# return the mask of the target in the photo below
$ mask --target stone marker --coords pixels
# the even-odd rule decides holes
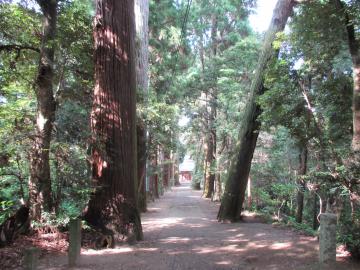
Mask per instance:
[[[69,247],[68,254],[69,266],[72,267],[76,265],[77,264],[80,257],[81,247],[81,220],[79,219],[75,219],[70,221],[69,226]]]
[[[320,263],[331,263],[336,262],[336,235],[337,215],[329,213],[324,213],[320,215],[320,232],[319,239],[320,243],[319,254],[319,259]]]
[[[23,266],[25,270],[36,270],[38,265],[38,259],[40,252],[41,251],[37,248],[29,248],[24,250],[24,259]]]

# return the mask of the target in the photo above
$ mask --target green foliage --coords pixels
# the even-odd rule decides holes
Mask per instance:
[[[317,231],[312,228],[309,224],[305,223],[300,223],[296,222],[295,218],[293,217],[288,217],[288,219],[286,223],[286,225],[298,231],[306,234],[307,235],[311,236],[315,236],[317,235]]]
[[[267,189],[259,188],[255,188],[253,193],[255,198],[256,196],[258,203],[258,209],[263,212],[268,213],[273,215],[277,215],[278,210],[283,207],[285,202],[289,202],[293,200],[294,192],[296,189],[295,185],[291,183],[287,184],[278,183],[274,183]]]
[[[90,1],[60,1],[56,41],[54,94],[57,104],[57,111],[52,146],[50,150],[53,192],[53,196],[57,209],[57,217],[50,215],[46,216],[49,221],[75,213],[79,214],[87,202],[90,191],[90,170],[88,162],[89,126],[89,114],[91,106],[91,96],[93,80],[92,47],[92,5]],[[27,181],[29,174],[29,158],[33,140],[36,103],[34,88],[39,58],[38,50],[40,46],[41,32],[41,15],[38,8],[24,0],[22,4],[0,4],[0,45],[15,45],[31,47],[33,49],[11,50],[0,50],[0,156],[6,155],[10,161],[4,166],[0,166],[0,203],[4,206],[0,214],[0,221],[13,214],[19,205],[28,200]],[[63,205],[66,200],[67,204]]]
[[[192,176],[192,186],[193,188],[200,185],[202,182],[203,181],[204,173],[203,171],[198,169]]]
[[[13,211],[14,202],[13,201],[9,201],[1,200],[0,205],[1,212],[0,219],[0,224],[1,224],[9,217],[10,217]],[[2,199],[4,196],[5,195],[1,195]]]
[[[349,251],[354,259],[360,260],[360,229],[359,225],[354,224],[350,222],[346,222],[346,223],[341,224],[339,231],[338,240],[342,243],[344,243],[346,247]]]
[[[62,229],[66,228],[71,220],[71,219],[78,218],[80,213],[79,210],[72,205],[71,204],[67,205],[67,203],[64,203],[65,207],[64,206],[65,211],[61,214],[55,215],[57,214],[45,212],[43,210],[41,217],[41,222],[38,222],[32,221],[32,224],[33,228],[42,231],[48,232],[53,230],[55,231],[58,229]]]
[[[290,226],[312,234],[311,224],[316,227],[314,219],[319,211],[316,201],[318,197],[325,199],[336,197],[337,203],[349,200],[348,189],[351,179],[358,179],[359,163],[349,156],[352,131],[352,92],[353,82],[351,69],[352,65],[348,50],[346,28],[341,10],[334,5],[334,1],[314,1],[296,8],[296,14],[290,24],[290,29],[286,34],[282,34],[275,46],[280,49],[280,57],[270,65],[265,78],[266,93],[257,100],[263,109],[261,118],[264,129],[272,139],[268,146],[260,140],[257,151],[266,157],[264,162],[256,162],[256,153],[252,171],[252,178],[260,192],[256,193],[262,202],[259,208],[272,212],[275,200],[281,200],[286,194],[294,196],[296,189],[279,188],[273,183],[288,183],[293,186],[295,181],[304,181],[309,190],[304,191],[304,206],[303,223],[299,224],[294,221],[296,202],[288,209],[282,209]],[[349,204],[345,204],[342,216],[340,223],[340,242],[347,243],[347,247],[356,254],[358,244],[355,240],[357,235],[357,230],[346,225],[350,218]],[[308,174],[299,178],[296,174],[300,167],[297,148],[305,147],[309,150],[307,161]],[[346,1],[344,8],[349,12],[352,21],[358,26],[359,15],[352,12],[359,7],[351,1]],[[273,198],[269,191],[276,189]],[[261,180],[265,178],[268,182]]]
[[[332,196],[345,201],[349,201],[349,187],[358,192],[355,182],[360,178],[360,164],[351,156],[349,149],[352,133],[352,60],[349,55],[346,28],[341,10],[334,5],[334,0],[313,1],[297,7],[288,31],[279,34],[272,46],[280,52],[279,57],[269,64],[263,86],[268,90],[257,100],[262,109],[262,127],[251,169],[253,208],[271,218],[276,215],[293,228],[313,234],[311,226],[319,209],[314,198]],[[162,192],[162,166],[169,162],[160,160],[164,153],[177,152],[180,161],[188,153],[196,162],[193,184],[203,183],[204,175],[205,141],[211,131],[215,131],[217,147],[216,160],[211,163],[211,172],[220,173],[222,179],[226,176],[237,140],[238,129],[242,120],[259,54],[261,38],[253,33],[248,23],[248,16],[257,1],[249,0],[193,1],[188,20],[184,22],[188,1],[150,0],[150,93],[138,100],[137,111],[149,134],[148,156],[158,156],[158,166],[151,165],[148,175],[159,174],[159,191]],[[89,161],[91,136],[89,127],[93,84],[93,63],[92,26],[94,7],[91,0],[60,0],[56,39],[54,95],[56,99],[57,107],[52,145],[50,150],[53,197],[56,205],[56,214],[44,213],[42,227],[66,226],[69,220],[80,215],[92,191]],[[37,73],[41,35],[41,14],[32,1],[0,1],[0,45],[24,45],[31,49],[0,50],[0,223],[14,212],[28,198],[29,156],[33,142],[36,105],[34,83]],[[354,256],[359,256],[359,228],[350,224],[351,212],[349,204],[345,204],[340,222],[339,241],[345,243]],[[302,225],[295,222],[296,196],[302,180],[309,189],[304,191],[305,205]],[[355,0],[342,1],[354,25],[359,38],[360,8]],[[308,148],[307,175],[300,177],[299,150]],[[186,127],[178,127],[178,121],[183,114],[191,120]],[[210,119],[210,111],[216,108],[216,120]]]
[[[294,179],[294,172],[291,168],[297,165],[297,160],[298,150],[287,129],[280,126],[271,133],[265,133],[259,137],[258,149],[256,150],[251,172],[252,178],[256,179],[257,186],[261,187],[269,185],[275,182],[285,183],[291,183],[291,179]],[[268,157],[264,159],[257,156],[260,154]]]
[[[38,47],[40,43],[40,39],[39,39],[41,23],[39,14],[37,14],[34,10],[26,8],[25,6],[17,4],[13,4],[3,3],[0,2],[0,27],[1,25],[0,37],[1,43],[10,44],[27,45],[35,47]]]
[[[192,8],[192,20],[188,23],[193,31],[189,37],[194,45],[193,50],[196,57],[192,66],[180,78],[181,87],[184,91],[184,100],[182,104],[185,114],[190,120],[187,130],[188,149],[192,157],[196,160],[196,175],[195,179],[198,183],[203,177],[203,168],[204,150],[202,146],[211,129],[216,130],[217,149],[221,149],[216,162],[213,162],[211,172],[220,173],[222,180],[227,172],[229,157],[232,153],[237,137],[237,132],[243,113],[249,88],[259,49],[259,41],[256,36],[252,35],[249,26],[246,21],[250,7],[254,1],[240,1],[236,2],[224,0],[207,4],[203,1],[198,1]],[[216,44],[216,56],[214,52],[214,42],[208,34],[212,32],[214,15],[217,21],[216,27],[221,36]],[[216,121],[209,120],[211,107],[216,109]]]

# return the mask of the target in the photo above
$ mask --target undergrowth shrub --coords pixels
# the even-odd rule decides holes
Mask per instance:
[[[360,260],[360,226],[355,224],[350,223],[352,222],[348,222],[341,225],[339,229],[339,234],[338,241],[344,243],[344,244],[350,253],[353,259]]]

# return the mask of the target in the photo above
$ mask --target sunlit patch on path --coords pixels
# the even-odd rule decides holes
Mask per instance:
[[[154,270],[183,269],[205,270],[216,269],[242,269],[246,270],[265,269],[283,270],[294,269],[315,269],[318,258],[318,244],[315,238],[303,236],[288,230],[275,228],[268,224],[262,224],[253,219],[251,222],[227,224],[217,222],[216,217],[218,206],[208,200],[201,199],[201,192],[191,190],[189,184],[174,188],[158,201],[149,205],[149,211],[142,216],[144,234],[145,240],[133,246],[119,246],[114,249],[96,250],[83,250],[81,264],[77,269],[85,270],[90,269],[124,269]],[[41,269],[66,269],[67,259],[65,255],[55,258],[51,257],[43,259]],[[355,266],[343,261],[339,261],[335,266],[336,270],[345,269],[359,269]]]

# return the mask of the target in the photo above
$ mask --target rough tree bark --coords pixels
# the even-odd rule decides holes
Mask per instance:
[[[113,0],[96,0],[96,12],[94,20],[95,62],[95,80],[94,97],[91,120],[94,144],[93,143],[92,158],[93,182],[97,189],[92,195],[84,214],[84,218],[89,224],[118,239],[126,238],[130,241],[143,239],[140,216],[137,205],[136,189],[137,185],[136,125],[136,91],[134,38],[135,40],[134,0],[128,0],[119,1]]]
[[[272,43],[275,39],[278,32],[283,31],[288,18],[291,14],[295,3],[293,0],[278,0],[273,15],[269,28],[266,34],[262,50],[259,57],[257,69],[252,82],[250,90],[250,94],[239,135],[239,141],[229,171],[224,193],[218,215],[218,220],[223,221],[228,220],[233,222],[240,219],[242,207],[245,197],[245,193],[252,159],[258,136],[261,123],[257,120],[262,110],[256,102],[257,97],[265,91],[263,84],[264,78],[264,73],[267,67],[269,60],[278,55],[273,48]]]
[[[203,198],[212,198],[214,191],[215,178],[216,160],[216,130],[215,125],[217,110],[217,90],[214,85],[214,88],[210,89],[208,94],[209,98],[210,108],[210,112],[204,116],[208,119],[204,119],[208,124],[208,128],[206,137],[206,141],[205,166],[206,165]],[[217,42],[216,38],[218,26],[218,22],[217,15],[213,14],[211,18],[211,38],[212,42],[211,47],[211,51],[212,57],[216,57],[217,51]]]
[[[349,50],[352,61],[353,79],[353,102],[352,106],[353,114],[353,126],[352,147],[353,161],[350,163],[354,163],[355,166],[359,166],[360,160],[360,39],[357,38],[355,26],[350,14],[346,11],[346,5],[343,1],[339,0],[335,0],[335,5],[343,12],[344,24],[346,28],[347,33]],[[358,189],[357,184],[353,184],[351,180],[347,185],[349,192],[350,201],[352,212],[352,221],[355,222],[360,226],[360,220],[355,221],[355,210],[360,204],[360,197]]]
[[[219,150],[218,149],[216,164],[215,183],[215,191],[212,200],[216,202],[221,201],[222,191],[222,186],[221,175],[220,170],[221,172],[221,167],[219,157],[220,157],[227,146],[227,141],[225,136],[222,141],[223,141],[221,146]]]
[[[195,170],[193,174],[192,180],[192,184],[191,185],[194,190],[201,190],[201,182],[198,178],[201,168],[204,162],[203,152],[202,150],[204,141],[201,134],[198,139],[200,141],[200,145],[199,143],[196,153]]]
[[[206,138],[206,142],[205,165],[205,176],[203,196],[205,198],[212,198],[214,191],[215,176],[215,172],[214,168],[216,160],[216,130],[214,126],[215,124],[216,105],[210,104],[210,112],[208,124],[208,133]]]
[[[153,165],[156,171],[157,172],[153,175],[154,183],[154,197],[158,199],[159,197],[160,199],[159,190],[159,175],[157,169],[158,171],[158,150],[156,150],[156,151],[153,162],[154,162]]]
[[[215,174],[215,189],[214,194],[211,201],[218,202],[221,200],[222,186],[221,179],[221,175],[219,171],[218,173],[219,167],[217,164],[217,172]]]
[[[353,66],[353,77],[354,81],[353,90],[353,127],[352,150],[355,152],[360,152],[360,41],[356,37],[355,27],[353,23],[350,18],[349,14],[346,12],[345,7],[342,1],[338,0],[340,6],[344,13],[345,22],[348,39],[348,44]]]
[[[136,74],[137,96],[137,102],[139,103],[146,104],[148,89],[148,73],[149,63],[148,59],[149,33],[148,35],[149,29],[148,23],[149,17],[149,0],[135,0],[135,11],[136,33]],[[146,126],[140,114],[138,114],[137,125],[137,141],[138,150],[137,154],[138,166],[138,203],[140,211],[146,212],[146,179],[147,149]]]
[[[150,194],[154,200],[159,198],[158,171],[157,173],[158,166],[158,146],[155,146],[155,148],[152,153],[151,153],[149,158],[150,175],[149,180],[150,178],[149,189]],[[154,143],[151,133],[150,132],[149,139],[149,145],[153,145]]]
[[[174,186],[174,155],[172,150],[170,153],[170,159],[169,170],[169,174],[170,186]]]
[[[52,0],[48,1],[42,0],[36,0],[41,8],[43,15],[43,27],[40,54],[40,59],[35,89],[37,101],[37,106],[36,127],[33,147],[32,149],[30,165],[29,192],[29,205],[31,209],[30,213],[31,219],[39,221],[41,217],[41,211],[44,210],[49,212],[52,211],[52,196],[50,172],[49,155],[50,146],[56,107],[53,91],[53,82],[54,42],[56,32],[58,0]]]
[[[314,191],[313,198],[313,222],[312,226],[313,230],[317,230],[319,226],[318,215],[319,209],[317,201],[318,203],[318,196]]]
[[[296,222],[301,223],[302,223],[303,214],[304,200],[304,196],[305,188],[306,188],[304,180],[300,178],[297,182],[298,186],[297,196],[296,198],[297,202],[296,217]],[[301,148],[299,156],[299,171],[298,176],[302,176],[306,175],[307,171],[307,165],[308,153],[307,146],[305,145],[301,147]]]
[[[179,177],[179,159],[177,154],[175,154],[174,165],[174,184],[175,186],[179,186],[181,185]]]
[[[137,176],[138,174],[137,188],[138,206],[140,211],[142,212],[146,212],[147,207],[146,188],[146,170],[147,156],[146,129],[142,120],[138,119],[137,120],[137,163],[138,167]]]
[[[163,170],[162,176],[163,184],[164,189],[167,190],[170,188],[170,165],[171,159],[170,154],[170,150],[164,149],[163,156],[164,156],[162,168]]]

